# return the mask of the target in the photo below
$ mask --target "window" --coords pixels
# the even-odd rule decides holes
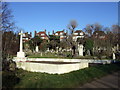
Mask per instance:
[[[60,34],[61,35],[63,35],[62,31]]]
[[[78,33],[74,33],[74,35],[78,35]]]
[[[41,36],[44,36],[46,34],[41,34]]]
[[[80,35],[83,35],[83,32],[81,32]]]
[[[54,34],[57,35],[58,35],[58,33]]]

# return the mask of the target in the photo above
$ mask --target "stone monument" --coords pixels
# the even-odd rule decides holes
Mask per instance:
[[[25,57],[25,53],[23,51],[23,43],[22,38],[23,34],[22,29],[20,33],[19,32],[20,38],[20,50],[21,51],[17,52],[17,57],[20,58],[24,58]]]
[[[78,44],[78,48],[79,56],[83,56],[83,45],[82,44]]]
[[[116,59],[115,54],[114,52],[113,54],[112,57],[113,55],[113,60],[115,60]]]
[[[56,47],[56,53],[60,52],[59,51],[59,47]]]
[[[39,52],[39,49],[37,45],[36,48],[36,52]]]

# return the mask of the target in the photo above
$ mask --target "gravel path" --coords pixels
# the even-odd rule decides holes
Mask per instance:
[[[116,72],[112,74],[106,76],[99,79],[95,79],[95,80],[89,83],[83,84],[85,85],[78,87],[81,88],[119,88],[119,90],[120,90],[120,71]]]

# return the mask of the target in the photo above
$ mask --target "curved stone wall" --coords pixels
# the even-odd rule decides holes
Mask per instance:
[[[51,74],[61,74],[68,73],[72,71],[74,71],[88,67],[88,63],[79,63],[65,64],[55,64],[41,63],[26,62],[22,61],[24,62],[16,62],[18,68],[23,68],[21,69],[33,72],[43,72]]]

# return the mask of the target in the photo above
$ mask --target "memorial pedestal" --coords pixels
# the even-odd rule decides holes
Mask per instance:
[[[26,57],[25,56],[25,53],[23,52],[17,52],[17,57],[22,58]]]

